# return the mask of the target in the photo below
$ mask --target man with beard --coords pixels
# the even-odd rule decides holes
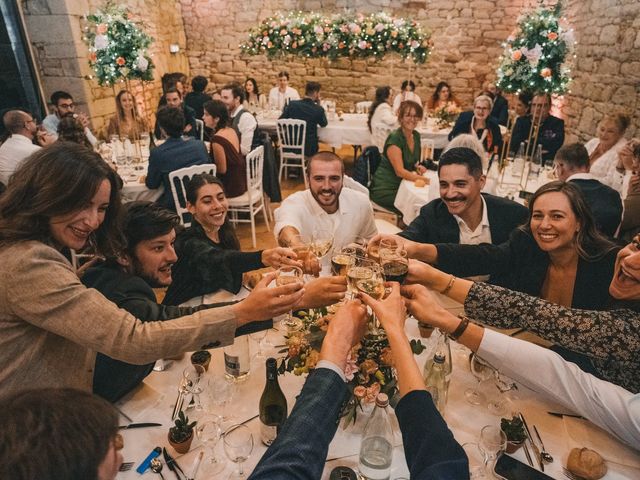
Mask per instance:
[[[88,116],[83,113],[75,113],[75,105],[72,95],[64,91],[55,91],[50,98],[51,104],[54,112],[46,116],[42,122],[42,124],[49,133],[57,138],[57,130],[61,119],[66,116],[76,116],[84,128],[85,135],[90,143],[94,146],[98,143],[96,138],[91,131],[89,127],[90,123]]]
[[[444,152],[439,161],[438,171],[440,191],[440,199],[433,200],[421,208],[419,215],[400,236],[409,240],[423,244],[444,243],[474,244],[487,243],[500,244],[507,240],[512,230],[525,222],[529,214],[525,207],[513,201],[487,194],[480,194],[487,178],[482,172],[481,158],[470,148],[456,147]]]
[[[377,233],[372,207],[367,195],[349,188],[343,188],[344,165],[341,158],[331,152],[323,151],[312,156],[308,163],[307,172],[310,188],[292,194],[284,200],[275,212],[275,235],[280,245],[295,247],[298,242],[297,235],[311,238],[316,230],[328,231],[333,238],[333,249],[339,249],[355,241],[357,236],[368,239]]]

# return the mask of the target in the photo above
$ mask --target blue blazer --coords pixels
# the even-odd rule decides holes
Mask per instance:
[[[347,387],[338,374],[329,369],[320,368],[313,371],[308,378],[290,416],[275,441],[268,449],[249,478],[255,480],[319,479],[322,475],[329,445],[335,434],[339,421],[340,410],[348,395]],[[433,404],[430,395],[422,390],[406,394],[397,405],[396,411],[403,437],[406,458],[413,479],[469,479],[468,462],[464,451],[456,441]]]

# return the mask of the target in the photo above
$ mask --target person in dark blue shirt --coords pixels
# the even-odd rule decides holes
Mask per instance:
[[[306,84],[304,99],[291,101],[284,109],[280,118],[283,119],[297,119],[306,121],[305,152],[307,159],[319,151],[317,126],[326,127],[328,123],[324,109],[319,104],[321,87],[319,83],[311,81]]]
[[[212,97],[208,94],[204,92],[208,84],[208,81],[206,77],[198,75],[193,78],[191,82],[192,87],[192,91],[187,94],[184,99],[184,104],[194,110],[195,114],[195,118],[202,120],[204,109],[203,105],[208,101],[212,101]]]
[[[196,112],[192,108],[185,104],[184,105],[182,94],[176,87],[168,87],[163,96],[164,102],[163,104],[161,100],[161,106],[167,106],[181,109],[185,119],[185,124],[181,133],[186,136],[197,138],[199,134],[196,123]],[[156,124],[154,130],[154,134],[157,140],[162,138],[161,126],[156,118]]]

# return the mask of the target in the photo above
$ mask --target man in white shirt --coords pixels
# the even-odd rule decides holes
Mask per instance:
[[[239,137],[241,154],[246,155],[252,150],[252,146],[257,127],[257,122],[254,116],[249,112],[243,108],[244,95],[243,88],[239,83],[232,83],[224,86],[221,91],[221,99],[228,109],[232,121],[232,125]]]
[[[89,128],[89,119],[85,113],[75,114],[75,104],[71,95],[64,91],[57,91],[52,94],[50,98],[53,112],[45,117],[42,124],[49,133],[57,137],[57,130],[61,118],[68,115],[77,115],[77,116],[84,128],[85,135],[90,143],[95,146],[98,141]]]
[[[269,105],[282,111],[288,100],[299,100],[300,98],[299,93],[292,87],[288,86],[289,80],[289,74],[285,70],[279,73],[277,78],[278,86],[271,88],[269,95]]]
[[[292,194],[286,198],[275,212],[275,236],[280,245],[296,246],[295,236],[300,234],[311,238],[315,230],[320,229],[333,233],[333,248],[338,249],[351,243],[358,237],[369,239],[377,233],[372,207],[367,195],[349,188],[343,188],[344,165],[342,159],[332,152],[324,151],[312,156],[308,164],[307,173],[309,181],[309,189]]]
[[[3,123],[6,130],[10,133],[10,137],[0,146],[0,182],[6,186],[10,178],[23,160],[42,147],[33,144],[33,140],[36,133],[36,124],[33,118],[29,113],[19,110],[9,110],[3,116]]]

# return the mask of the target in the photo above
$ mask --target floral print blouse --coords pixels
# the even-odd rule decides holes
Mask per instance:
[[[547,340],[589,357],[596,369],[603,378],[634,393],[640,392],[640,313],[630,309],[623,309],[607,311],[595,311],[566,308],[526,294],[483,283],[474,283],[468,294],[464,305],[466,314],[482,323],[499,328],[524,328]]]

